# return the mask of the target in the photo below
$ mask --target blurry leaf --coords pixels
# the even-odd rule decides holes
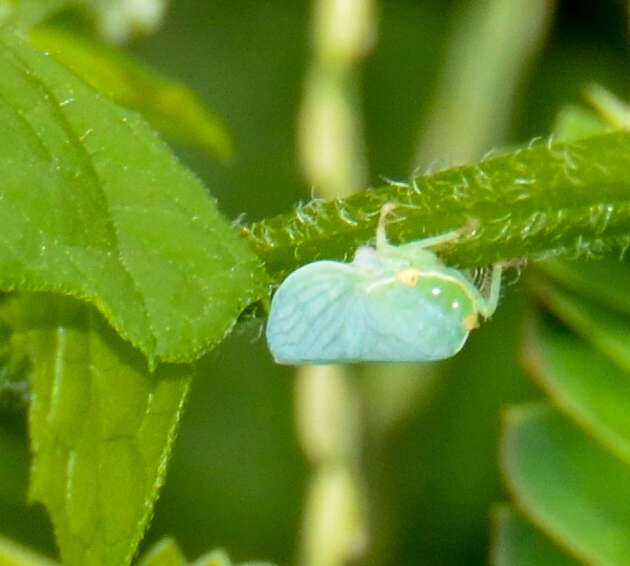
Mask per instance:
[[[596,302],[574,294],[555,284],[549,282],[537,281],[533,286],[534,292],[554,314],[568,326],[594,345],[620,367],[626,371],[630,371],[630,317],[621,316],[616,312],[608,309]]]
[[[558,547],[522,517],[518,512],[507,506],[502,506],[495,511],[494,522],[494,542],[491,560],[492,566],[578,566],[579,562],[571,557]]]
[[[555,258],[539,264],[541,272],[533,280],[533,292],[569,329],[547,316],[540,316],[530,327],[524,352],[525,365],[554,403],[571,421],[567,420],[547,407],[521,407],[509,411],[502,446],[502,465],[509,488],[523,513],[571,553],[590,565],[626,565],[630,559],[630,416],[630,301],[628,297],[630,271],[627,263],[619,261],[568,262]],[[600,87],[591,87],[587,95],[602,118],[576,108],[565,110],[555,129],[561,139],[576,139],[590,131],[627,126],[629,113],[627,105]],[[505,554],[506,533],[514,531],[508,564],[541,563],[530,554],[537,543],[528,541],[522,520],[512,515],[509,528],[505,522],[499,529],[494,549],[495,558]],[[563,559],[558,555],[549,563],[562,563]],[[517,556],[513,550],[517,545],[521,548]],[[602,217],[603,230],[608,221]]]
[[[596,110],[605,122],[616,129],[630,129],[630,106],[607,89],[597,84],[592,84],[586,90],[586,97],[590,103]]]
[[[76,33],[50,27],[40,27],[32,29],[29,38],[32,44],[49,53],[58,61],[70,69],[95,89],[119,104],[138,111],[156,128],[184,142],[198,144],[223,159],[227,159],[233,156],[232,141],[217,117],[209,111],[191,90],[158,74],[147,67],[142,66],[123,53]]]
[[[192,563],[186,561],[176,543],[173,539],[166,537],[153,545],[137,562],[136,566],[188,566],[232,566],[229,556],[222,550],[215,550],[201,557]],[[0,566],[58,566],[58,564],[0,535]],[[274,566],[268,562],[246,562],[237,566]]]
[[[563,108],[559,113],[553,128],[555,143],[564,143],[577,140],[612,131],[611,127],[607,125],[605,121],[594,112],[580,106],[574,105],[570,105]]]
[[[56,13],[69,8],[76,12],[80,12],[96,25],[100,34],[108,41],[114,43],[122,43],[135,36],[146,35],[155,31],[162,21],[167,6],[168,0],[10,0],[0,0],[0,26],[5,25],[9,28],[25,31],[44,21]]]
[[[563,286],[583,296],[594,300],[604,306],[630,317],[630,275],[630,263],[608,258],[584,262],[552,259],[536,264],[542,271]]]
[[[256,258],[221,215],[199,180],[184,168],[138,115],[103,99],[63,67],[31,47],[5,34],[0,39],[0,202],[0,288],[7,290],[43,290],[60,292],[90,301],[103,313],[118,332],[145,353],[151,361],[190,361],[221,340],[232,326],[241,311],[265,292],[265,275]]]
[[[577,335],[548,317],[539,319],[530,329],[524,353],[525,364],[556,406],[584,430],[579,430],[549,408],[525,407],[514,409],[507,420],[502,448],[502,467],[517,504],[532,521],[579,558],[596,565],[626,564],[630,553],[630,513],[626,512],[630,501],[630,489],[626,488],[630,475],[630,419],[627,414],[630,403],[630,351],[628,347],[630,321],[624,283],[628,268],[626,264],[612,261],[583,263],[554,261],[542,263],[543,269],[558,282],[546,281],[539,275],[534,281],[533,290],[549,309]],[[565,287],[584,294],[578,296]]]
[[[325,202],[316,200],[299,207],[292,213],[260,221],[243,229],[275,279],[301,264],[324,258],[348,258],[357,247],[374,237],[379,211],[387,201],[400,204],[388,225],[388,236],[395,243],[413,240],[466,225],[471,217],[479,221],[479,228],[456,244],[441,251],[446,262],[463,267],[486,265],[503,258],[538,255],[545,252],[568,253],[579,257],[613,248],[626,248],[630,243],[630,133],[618,132],[593,137],[567,144],[539,143],[469,166],[455,168],[417,179],[415,185],[394,184],[361,192],[346,199]]]
[[[115,43],[121,43],[127,41],[133,37],[141,35],[147,35],[155,31],[162,22],[169,0],[113,0],[79,0],[86,9],[95,14],[100,33],[109,41]]]
[[[194,562],[194,566],[232,566],[232,564],[229,557],[225,551],[221,549],[216,549],[205,555],[201,557]]]
[[[630,465],[630,374],[612,363],[604,356],[575,335],[547,320],[539,322],[529,335],[524,354],[525,364],[558,408],[578,423],[600,442]]]
[[[57,563],[22,546],[0,535],[0,566],[59,566]]]
[[[273,564],[269,562],[259,562],[259,561],[234,564],[230,559],[227,553],[221,549],[217,549],[197,559],[191,566],[273,566]]]
[[[35,380],[30,410],[30,431],[33,456],[30,497],[45,504],[51,516],[64,566],[100,566],[129,564],[151,516],[153,504],[165,475],[167,463],[189,384],[191,368],[184,365],[159,365],[154,373],[149,372],[143,356],[119,338],[93,308],[73,299],[44,294],[22,296],[23,331],[32,341]]]
[[[27,30],[67,7],[76,4],[78,0],[0,0],[0,27],[5,26],[8,28],[20,30]]]
[[[625,566],[630,563],[630,468],[605,450],[550,407],[539,405],[517,407],[507,413],[501,452],[501,463],[507,484],[519,508],[538,526],[580,559],[597,566]]]
[[[424,166],[438,160],[450,159],[450,163],[464,163],[477,158],[490,148],[504,142],[519,84],[528,74],[543,45],[553,19],[555,0],[488,0],[481,2],[471,0],[457,2],[452,10],[455,17],[452,32],[448,35],[447,52],[441,67],[440,78],[427,123],[422,127],[422,142],[416,153],[416,165]]]
[[[136,565],[139,566],[185,566],[190,563],[186,561],[174,540],[170,538],[165,538],[155,544]],[[205,554],[189,565],[194,566],[233,566],[227,553],[223,549],[218,549]],[[239,566],[273,566],[268,562],[251,562]]]
[[[0,0],[0,27],[4,24],[10,13],[12,9],[12,4],[13,4],[12,0]]]
[[[150,548],[146,553],[137,563],[137,566],[186,566],[186,562],[179,549],[176,543],[173,539],[167,537],[159,541]]]
[[[595,111],[580,106],[570,105],[563,108],[558,115],[553,130],[553,137],[556,142],[569,142],[620,129],[630,129],[630,107],[623,101],[602,86],[594,84],[586,88],[585,97]]]

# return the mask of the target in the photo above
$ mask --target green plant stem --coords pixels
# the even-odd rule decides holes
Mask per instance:
[[[562,253],[578,256],[596,255],[612,248],[621,248],[623,253],[630,243],[630,132],[615,132],[564,144],[541,142],[471,165],[454,168],[419,178],[412,184],[391,183],[382,187],[366,190],[346,198],[327,201],[314,200],[290,213],[263,220],[243,229],[257,254],[265,263],[272,277],[277,280],[298,266],[321,258],[348,259],[358,245],[368,242],[374,237],[381,207],[389,201],[400,205],[388,226],[388,238],[395,243],[409,241],[470,224],[475,227],[460,242],[439,251],[447,262],[462,267],[486,265],[501,259]]]

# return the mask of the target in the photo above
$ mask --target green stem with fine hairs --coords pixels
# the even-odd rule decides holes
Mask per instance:
[[[242,229],[276,281],[300,265],[323,258],[348,259],[357,246],[373,240],[381,207],[389,201],[399,205],[388,224],[387,235],[393,243],[406,242],[463,226],[473,218],[475,227],[468,236],[439,252],[448,263],[462,267],[487,265],[501,259],[529,256],[537,257],[562,253],[574,257],[595,255],[616,249],[623,253],[630,244],[630,132],[614,132],[569,143],[535,142],[528,146],[470,165],[457,167],[417,178],[411,184],[393,183],[360,192],[347,198],[327,201],[315,200],[299,206],[292,212],[260,221]]]

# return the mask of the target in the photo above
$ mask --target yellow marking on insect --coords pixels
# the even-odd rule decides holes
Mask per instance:
[[[415,268],[407,268],[403,270],[396,273],[396,280],[401,283],[412,287],[416,285],[421,273],[419,269]]]
[[[479,326],[478,322],[478,318],[477,314],[473,314],[468,316],[467,316],[463,319],[463,323],[466,328],[470,331],[478,327]]]

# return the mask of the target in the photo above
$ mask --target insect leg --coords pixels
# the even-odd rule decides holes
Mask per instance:
[[[503,266],[503,262],[498,262],[493,265],[490,282],[490,290],[487,297],[483,297],[479,304],[479,311],[485,318],[489,318],[495,311],[497,307],[500,295],[501,281]]]
[[[377,229],[376,236],[376,250],[382,251],[390,247],[391,247],[387,241],[386,230],[386,219],[387,215],[391,213],[397,206],[396,204],[392,203],[387,203],[382,206],[380,213]]]
[[[421,248],[428,248],[435,247],[458,240],[462,237],[468,235],[473,234],[479,225],[479,221],[474,218],[469,218],[465,225],[457,229],[433,236],[415,241],[414,243]]]
[[[415,249],[420,249],[436,247],[457,240],[465,235],[475,231],[479,222],[475,219],[469,219],[468,223],[460,228],[422,239],[416,240],[412,243]],[[386,232],[386,216],[399,206],[394,203],[385,203],[381,209],[376,236],[376,249],[381,252],[393,247],[388,242]]]
[[[429,248],[442,245],[443,244],[454,241],[460,238],[462,235],[463,229],[456,229],[451,231],[446,232],[433,236],[414,241],[414,244],[419,248]]]

